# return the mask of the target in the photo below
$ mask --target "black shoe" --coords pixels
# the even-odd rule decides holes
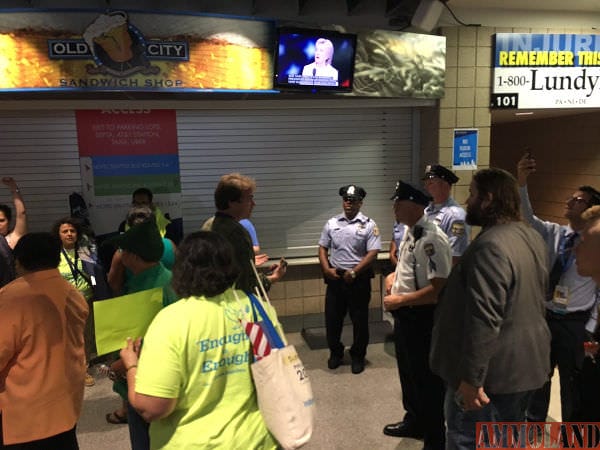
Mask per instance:
[[[351,370],[353,374],[358,374],[364,371],[365,366],[365,362],[364,359],[353,359],[351,365]]]
[[[540,448],[542,442],[544,437],[544,429],[541,427],[529,427],[528,432],[527,440],[530,446]]]
[[[393,424],[389,424],[384,427],[383,432],[385,435],[397,437],[405,437],[419,439],[423,438],[424,433],[412,426],[403,421]]]
[[[328,364],[328,369],[333,370],[338,368],[343,362],[343,358],[341,357],[336,356],[332,356],[328,359],[327,366]]]

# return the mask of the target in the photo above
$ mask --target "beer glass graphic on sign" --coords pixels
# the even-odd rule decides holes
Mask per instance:
[[[124,12],[118,12],[114,13],[101,15],[87,28],[84,34],[84,38],[93,53],[95,54],[94,43],[101,47],[111,60],[120,63],[127,62],[133,58],[132,41],[128,26],[127,17]]]

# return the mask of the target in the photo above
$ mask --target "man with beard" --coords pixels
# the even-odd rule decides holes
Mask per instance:
[[[546,294],[546,317],[552,335],[551,352],[551,372],[557,365],[559,370],[562,420],[567,421],[579,420],[582,395],[581,386],[576,379],[582,367],[584,356],[583,344],[586,339],[586,326],[597,297],[596,285],[590,277],[578,275],[576,268],[575,255],[572,250],[580,240],[579,234],[586,223],[581,217],[582,212],[591,206],[600,204],[600,193],[590,186],[581,186],[566,200],[564,216],[568,221],[567,225],[544,221],[534,215],[527,191],[527,178],[536,171],[536,161],[528,152],[519,160],[517,168],[521,199],[521,210],[523,217],[543,237],[550,255],[549,266],[549,288]],[[549,376],[546,384],[534,395],[528,408],[527,419],[534,422],[542,422],[546,420],[550,399],[551,384]],[[593,332],[596,323],[588,323],[588,331]]]
[[[343,214],[339,214],[328,220],[324,227],[319,240],[319,262],[327,285],[325,303],[326,334],[330,355],[327,366],[331,370],[338,368],[343,363],[344,345],[341,340],[344,317],[348,311],[353,325],[353,342],[350,352],[352,363],[352,373],[359,374],[364,370],[366,353],[369,340],[368,315],[368,307],[371,296],[371,279],[374,275],[372,266],[381,247],[381,240],[378,228],[375,222],[360,212],[366,192],[362,187],[355,185],[349,185],[339,188],[339,194],[343,199]]]
[[[444,388],[442,380],[430,371],[428,362],[434,311],[438,295],[445,283],[451,268],[451,248],[447,237],[437,224],[425,218],[423,208],[431,200],[429,196],[407,183],[398,180],[393,197],[396,221],[406,224],[406,231],[400,245],[398,260],[395,272],[386,278],[386,295],[384,299],[385,310],[391,311],[394,318],[394,336],[395,350],[402,391],[402,401],[406,414],[401,422],[385,425],[383,432],[387,435],[397,437],[424,438],[424,449],[444,449],[445,433],[443,410]]]
[[[476,445],[476,423],[523,421],[529,397],[548,380],[550,353],[550,334],[544,316],[544,302],[547,285],[547,249],[538,233],[520,220],[520,200],[516,181],[510,173],[500,169],[482,169],[474,174],[467,203],[466,223],[483,228],[453,268],[437,306],[434,323],[430,359],[431,369],[447,383],[444,407],[447,424],[447,446],[454,449],[473,449]]]

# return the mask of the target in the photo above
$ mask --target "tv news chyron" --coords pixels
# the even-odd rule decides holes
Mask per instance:
[[[275,59],[274,88],[313,91],[341,91],[346,92],[352,90],[356,44],[356,35],[326,30],[282,27],[277,30],[277,41]],[[327,65],[323,62],[333,47],[333,54]],[[318,46],[320,50],[320,56],[316,56]]]

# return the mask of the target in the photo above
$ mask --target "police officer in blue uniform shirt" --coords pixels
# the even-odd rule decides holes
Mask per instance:
[[[394,222],[392,232],[392,237],[390,241],[389,256],[392,267],[395,268],[398,261],[398,251],[406,229],[406,225],[398,222]]]
[[[469,242],[470,228],[465,222],[466,212],[450,195],[452,185],[456,183],[459,179],[453,172],[441,165],[427,165],[425,171],[424,182],[424,186],[426,190],[433,199],[425,209],[425,214],[428,220],[433,221],[445,232],[448,237],[452,249],[453,263],[464,253]]]
[[[369,339],[368,316],[368,307],[371,295],[371,279],[374,275],[372,266],[381,248],[381,240],[379,231],[375,222],[360,212],[366,192],[362,187],[352,184],[339,188],[339,194],[343,199],[343,214],[339,214],[328,220],[323,229],[319,242],[319,261],[327,285],[325,303],[326,334],[330,355],[327,367],[332,370],[337,368],[343,363],[344,347],[341,339],[344,317],[349,313],[353,326],[353,343],[350,349],[352,373],[357,374],[364,370],[366,352]]]

